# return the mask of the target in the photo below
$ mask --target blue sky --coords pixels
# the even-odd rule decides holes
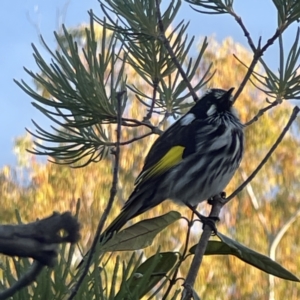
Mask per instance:
[[[49,46],[55,47],[53,32],[58,28],[59,20],[58,16],[66,10],[64,23],[68,26],[75,26],[82,23],[88,23],[89,19],[87,11],[92,8],[95,14],[100,15],[100,8],[97,0],[76,1],[56,0],[47,1],[43,0],[33,0],[17,1],[5,0],[1,2],[0,19],[0,37],[1,41],[0,52],[0,110],[1,114],[0,123],[0,145],[1,149],[0,162],[0,167],[6,164],[14,164],[13,143],[14,137],[25,134],[25,128],[34,129],[31,118],[41,125],[49,123],[44,116],[32,107],[30,98],[16,86],[12,79],[24,80],[29,84],[31,80],[24,71],[23,66],[33,71],[38,71],[32,55],[31,43],[33,43],[44,53],[39,43],[37,26]],[[185,3],[179,14],[178,20],[184,19],[191,22],[189,29],[189,34],[198,36],[213,35],[220,41],[231,35],[234,40],[247,47],[247,43],[240,28],[230,16],[211,16],[199,14],[190,9]],[[271,0],[236,0],[234,6],[235,10],[243,19],[255,42],[261,35],[264,41],[274,33],[276,26],[276,15]],[[277,46],[275,45],[264,56],[274,69],[278,64]],[[287,32],[284,42],[288,45],[292,43],[296,30],[296,25]]]

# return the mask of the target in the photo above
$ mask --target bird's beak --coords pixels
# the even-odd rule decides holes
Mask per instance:
[[[232,93],[235,88],[233,87],[229,89],[226,93],[226,95],[229,97],[227,98],[231,98]]]
[[[225,93],[223,97],[225,98],[223,99],[228,99],[232,106],[234,103],[232,93],[235,88],[233,87],[231,88]]]
[[[234,102],[233,101],[233,97],[231,95],[234,89],[235,88],[230,88],[228,91],[223,94],[222,98],[221,98],[219,103],[225,108],[223,109],[228,109],[233,106]]]

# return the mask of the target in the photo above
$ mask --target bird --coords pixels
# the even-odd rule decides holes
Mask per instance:
[[[161,135],[155,141],[145,158],[143,167],[135,182],[135,187],[118,216],[107,228],[102,234],[100,238],[105,236],[107,240],[116,232],[117,232],[131,219],[162,203],[166,198],[178,203],[192,207],[222,192],[234,175],[241,162],[244,151],[244,126],[241,122],[235,108],[232,94],[234,87],[227,90],[213,88],[206,91],[202,97],[190,108],[188,112],[176,121]]]

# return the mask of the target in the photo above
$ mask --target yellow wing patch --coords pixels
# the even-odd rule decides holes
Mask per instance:
[[[139,175],[136,180],[136,184],[138,184],[142,181],[150,178],[156,175],[158,175],[166,171],[177,164],[182,160],[182,157],[185,147],[181,146],[174,146],[155,164],[150,168],[146,170]]]

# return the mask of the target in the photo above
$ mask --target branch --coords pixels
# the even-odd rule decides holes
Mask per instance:
[[[97,245],[99,243],[100,235],[104,226],[104,225],[112,207],[115,197],[117,193],[117,188],[119,168],[120,152],[121,127],[122,119],[121,98],[125,92],[123,91],[118,93],[117,94],[118,107],[117,118],[117,128],[116,132],[117,138],[116,147],[113,153],[115,157],[115,163],[113,171],[113,177],[112,184],[110,192],[110,197],[107,205],[103,213],[99,222],[93,242],[85,263],[84,266],[83,271],[77,282],[73,288],[69,297],[68,300],[72,299],[76,296],[77,292],[85,277],[88,272],[92,259],[94,253]]]
[[[188,273],[184,285],[184,289],[182,293],[182,300],[195,299],[193,296],[195,292],[194,292],[193,288],[198,272],[200,268],[205,251],[210,237],[211,237],[213,230],[209,225],[205,225],[200,239],[195,251],[195,253]],[[209,218],[214,219],[219,218],[219,215],[222,208],[226,203],[222,197],[219,195],[213,198],[211,211],[209,217]]]
[[[149,121],[151,119],[153,111],[155,106],[155,102],[156,96],[159,80],[158,79],[154,79],[156,80],[153,80],[153,92],[151,104],[150,108],[146,116],[143,121],[146,122],[144,121]]]
[[[43,265],[52,266],[54,265],[57,254],[57,244],[68,242],[74,243],[78,241],[80,236],[79,233],[79,224],[75,218],[68,212],[62,214],[56,213],[49,217],[28,224],[10,225],[0,225],[0,252],[9,256],[30,257],[36,260]],[[59,233],[63,229],[67,234],[61,237]]]
[[[282,226],[278,232],[276,234],[271,244],[269,252],[270,256],[271,259],[276,260],[275,253],[276,253],[276,249],[279,243],[283,237],[284,235],[291,226],[297,219],[300,215],[300,209],[298,209]]]
[[[246,126],[248,126],[252,124],[257,121],[258,121],[259,118],[266,112],[272,108],[276,106],[280,103],[279,101],[275,101],[273,102],[269,105],[264,108],[260,109],[258,112],[251,120],[244,124]]]
[[[260,211],[259,210],[259,206],[258,201],[256,197],[253,189],[251,184],[249,183],[246,187],[247,192],[251,201],[252,205],[255,210],[256,214],[257,212],[258,219],[259,219],[264,230],[266,235],[270,238],[270,232],[268,228],[267,221],[262,212]],[[248,179],[246,173],[242,170],[240,172],[243,179],[244,180]]]
[[[164,26],[162,20],[160,8],[160,1],[156,0],[156,10],[158,22],[158,28],[160,32],[159,37],[159,38],[162,42],[169,53],[170,56],[173,62],[174,63],[187,86],[187,87],[195,102],[199,100],[190,82],[187,77],[187,76],[182,67],[178,61],[170,44],[168,40],[165,35],[165,31]]]
[[[188,248],[191,232],[191,227],[192,227],[194,223],[193,218],[194,220],[194,212],[192,212],[190,220],[183,218],[187,221],[188,225],[187,236],[186,234],[183,250],[181,254],[179,254],[179,260],[177,264],[173,274],[169,281],[169,284],[163,296],[162,300],[164,300],[168,299],[170,293],[172,288],[173,288],[178,279],[177,276],[180,268],[183,262],[184,262],[188,255],[187,252],[188,252]]]
[[[148,121],[140,121],[135,119],[123,118],[122,117],[121,125],[131,127],[145,126],[149,128],[154,133],[160,135],[164,132],[157,127],[153,125]]]
[[[228,202],[234,197],[241,191],[245,188],[245,187],[257,174],[266,163],[276,149],[277,147],[281,142],[287,132],[296,118],[300,110],[298,106],[295,106],[289,120],[287,124],[274,144],[266,155],[265,157],[258,166],[248,178],[248,179],[243,182],[231,195],[226,198],[226,203]]]
[[[278,245],[282,239],[284,235],[291,226],[297,219],[300,215],[300,209],[298,209],[285,223],[281,228],[276,234],[272,241],[270,246],[269,253],[271,259],[276,260],[276,250]],[[274,296],[275,279],[273,275],[269,274],[269,299],[275,299]]]
[[[39,274],[45,266],[52,266],[55,264],[57,255],[57,244],[67,242],[76,243],[79,239],[79,222],[68,212],[61,214],[55,213],[51,216],[28,224],[10,225],[0,225],[0,252],[6,255],[24,257],[30,257],[35,259],[29,271],[7,289],[0,293],[0,300],[10,298],[18,291],[34,282]],[[65,233],[62,237],[60,233],[62,229]]]
[[[272,102],[267,99],[269,98],[266,98],[266,102],[270,104],[264,108],[260,109],[258,112],[251,120],[244,124],[246,127],[252,124],[258,120],[263,114],[277,105],[282,103],[282,100],[276,100]],[[233,55],[245,68],[249,69],[247,65],[240,60],[234,53]],[[253,85],[259,89],[260,90],[266,93],[265,91],[260,88],[252,81],[251,81]],[[256,74],[258,76],[262,76],[253,70],[252,74]]]
[[[242,30],[244,34],[248,41],[248,43],[254,54],[257,50],[257,48],[255,46],[250,34],[247,29],[243,22],[241,17],[236,14],[232,8],[229,12],[235,19],[237,23],[238,23]]]
[[[235,101],[239,96],[243,90],[246,84],[250,78],[258,61],[262,54],[261,55],[257,52],[255,52],[252,61],[244,78],[243,79],[243,80],[234,96],[234,100],[232,101]],[[260,44],[261,40],[259,40],[258,47],[259,48],[260,48]]]
[[[133,143],[134,142],[145,138],[146,137],[147,137],[153,134],[153,132],[149,132],[147,133],[137,137],[135,137],[129,140],[122,142],[121,142],[118,144],[122,146]]]
[[[282,33],[286,28],[286,24],[284,23],[279,27],[278,27],[273,35],[266,43],[262,48],[261,45],[261,38],[259,38],[258,45],[256,48],[254,44],[250,34],[246,28],[241,18],[235,13],[233,9],[229,9],[227,12],[233,16],[241,28],[248,41],[248,43],[254,54],[253,59],[243,80],[234,96],[234,100],[236,100],[241,93],[254,70],[254,68],[259,60],[263,55],[265,51],[269,48]]]

